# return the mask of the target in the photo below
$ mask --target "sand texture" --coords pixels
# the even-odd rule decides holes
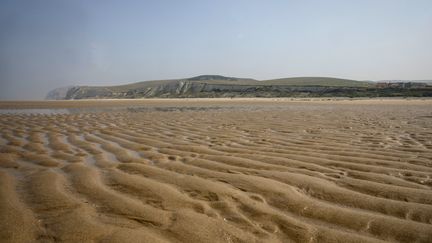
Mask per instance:
[[[432,242],[432,100],[420,100],[298,101],[270,99],[204,100],[75,101],[51,102],[0,102],[0,108],[16,109],[23,108],[62,108],[68,112],[45,114],[3,112],[0,116],[0,242],[292,242]]]

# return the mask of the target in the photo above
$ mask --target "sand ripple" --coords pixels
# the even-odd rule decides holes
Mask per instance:
[[[142,108],[124,109],[93,113],[53,114],[0,114],[0,241],[9,242],[56,241],[79,242],[297,242],[370,242],[389,241],[412,242],[432,242],[432,109],[429,103],[402,101],[397,104],[363,103],[327,103],[289,102],[272,106],[242,101],[241,106],[219,104],[218,108],[183,108],[178,111],[172,103],[167,110]]]

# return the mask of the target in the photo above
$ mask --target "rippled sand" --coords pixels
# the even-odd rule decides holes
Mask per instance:
[[[67,102],[0,102],[0,108],[76,109],[69,112],[34,114],[30,112],[0,114],[0,242],[64,241],[69,242],[340,242],[378,242],[383,241],[432,242],[432,100],[293,101],[286,99],[206,100],[71,101]]]

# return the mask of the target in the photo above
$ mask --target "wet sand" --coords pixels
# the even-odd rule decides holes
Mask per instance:
[[[432,242],[432,100],[353,100],[229,99],[155,100],[19,102],[0,102],[0,180],[0,242],[297,242]],[[19,113],[15,109],[45,109],[40,114],[29,112]]]

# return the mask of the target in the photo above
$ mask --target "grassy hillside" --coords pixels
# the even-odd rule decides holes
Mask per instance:
[[[95,89],[107,89],[116,92],[125,92],[129,90],[141,89],[154,87],[162,85],[170,85],[182,82],[191,81],[189,82],[204,83],[218,84],[253,85],[262,85],[263,83],[257,80],[244,78],[226,77],[218,75],[203,75],[195,77],[182,79],[157,80],[145,81],[136,82],[129,84],[114,86],[81,86],[82,88]]]
[[[124,85],[114,86],[81,86],[90,89],[108,89],[115,92],[124,92],[129,90],[140,89],[159,86],[162,85],[170,85],[187,81],[199,83],[203,83],[227,85],[275,85],[298,86],[321,86],[344,87],[367,87],[371,84],[369,82],[325,77],[304,77],[286,78],[267,80],[259,81],[254,79],[244,78],[226,77],[218,75],[203,75],[195,77],[182,79],[161,80],[143,81]]]
[[[306,77],[288,78],[258,81],[253,79],[245,78],[228,77],[217,75],[204,75],[190,78],[165,80],[145,81],[123,85],[113,86],[79,86],[69,89],[64,98],[69,99],[108,98],[143,98],[160,97],[164,98],[183,97],[278,97],[301,96],[313,95],[320,96],[356,96],[359,92],[366,96],[375,95],[374,92],[366,94],[367,89],[374,89],[374,84],[370,82],[324,77]],[[48,95],[47,99],[58,99],[62,98],[54,95]],[[49,94],[63,94],[58,90],[54,90]]]

